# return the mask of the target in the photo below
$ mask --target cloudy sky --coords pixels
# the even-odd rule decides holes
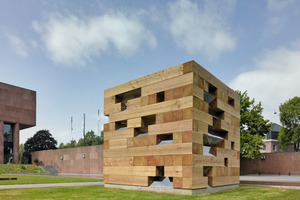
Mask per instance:
[[[279,124],[279,116],[274,114],[274,110],[278,112],[278,106],[285,101],[300,94],[300,1],[292,0],[214,1],[215,0],[200,1],[186,0],[168,1],[154,0],[150,1],[134,0],[130,1],[116,0],[88,1],[72,0],[42,1],[30,0],[24,1],[0,0],[0,81],[37,91],[37,126],[20,132],[22,144],[38,130],[47,128],[59,142],[66,142],[73,138],[77,140],[82,136],[82,115],[86,113],[86,130],[97,130],[97,109],[103,114],[103,91],[108,88],[191,60],[195,60],[222,81],[234,89],[247,90],[250,97],[262,102],[265,117]],[[70,134],[70,119],[73,115],[74,133]],[[100,122],[104,123],[108,120],[103,115]]]

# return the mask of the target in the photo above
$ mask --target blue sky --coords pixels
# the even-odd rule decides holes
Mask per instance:
[[[248,90],[249,96],[263,103],[265,117],[279,124],[279,116],[274,114],[280,104],[292,97],[300,95],[300,1],[293,0],[213,1],[215,0],[203,1],[182,0],[174,1],[125,1],[121,0],[107,1],[81,1],[77,0],[61,1],[43,1],[29,0],[25,1],[1,0],[0,5],[0,81],[37,91],[37,127],[21,131],[21,143],[40,129],[48,129],[59,142],[68,142],[72,137],[77,140],[82,136],[82,115],[86,113],[86,130],[97,130],[97,110],[103,111],[103,94],[106,89],[137,78],[192,60],[197,62],[233,89]],[[70,119],[73,115],[74,133],[70,134]],[[107,122],[106,117],[102,116],[101,123]]]

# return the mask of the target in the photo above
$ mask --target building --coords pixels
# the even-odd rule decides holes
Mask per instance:
[[[19,163],[19,131],[28,128],[32,127],[36,125],[36,92],[34,91],[25,89],[0,82],[0,164],[12,162]]]
[[[280,147],[278,143],[278,135],[281,128],[281,126],[275,123],[272,123],[270,132],[266,135],[266,137],[263,141],[264,145],[262,151],[261,149],[261,153],[271,153],[276,152],[280,150]]]
[[[210,192],[216,189],[235,188],[239,184],[240,146],[240,102],[239,95],[195,62],[191,61],[123,84],[104,91],[104,114],[109,117],[109,123],[104,125],[104,131],[103,170],[105,187],[113,187],[161,192],[187,194],[197,194],[203,192]],[[163,189],[159,185],[170,186]]]

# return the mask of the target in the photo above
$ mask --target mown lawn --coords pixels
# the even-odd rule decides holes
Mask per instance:
[[[43,176],[37,176],[17,175],[6,175],[0,174],[0,177],[15,177],[18,179],[16,180],[2,180],[0,181],[0,185],[7,185],[26,184],[35,184],[54,183],[62,183],[81,182],[94,182],[103,181],[100,179],[83,178],[63,177]],[[0,194],[2,191],[3,190],[0,190]]]
[[[34,174],[38,173],[39,174],[46,174],[46,172],[45,172],[38,166],[23,164],[0,164],[0,174]]]
[[[210,199],[227,200],[263,200],[267,199],[278,200],[287,200],[291,199],[292,200],[299,199],[300,195],[300,190],[286,189],[271,188],[261,187],[250,187],[242,186],[235,190],[230,191],[204,195],[196,196],[184,196],[178,195],[160,194],[154,193],[133,191],[116,189],[108,189],[101,186],[86,186],[82,187],[66,187],[48,188],[26,189],[0,190],[0,200],[19,199],[45,199],[81,199],[87,200],[91,199],[112,200],[120,199],[125,200],[144,200],[163,199],[178,200],[191,199],[195,200],[200,199],[206,200]]]

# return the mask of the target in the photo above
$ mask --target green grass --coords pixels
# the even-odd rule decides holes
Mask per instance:
[[[42,174],[47,174],[38,166],[31,165],[19,164],[0,164],[0,174],[37,174],[35,173]]]
[[[101,186],[86,186],[82,187],[68,187],[46,188],[24,189],[0,190],[0,200],[21,199],[45,199],[83,199],[87,200],[91,199],[112,200],[120,199],[125,200],[137,200],[135,199],[144,200],[162,199],[175,200],[189,200],[187,199],[196,200],[208,200],[212,199],[225,200],[261,200],[259,199],[268,200],[287,200],[291,199],[292,200],[299,199],[300,194],[300,190],[286,189],[271,188],[261,187],[250,187],[242,186],[235,190],[230,191],[204,195],[196,196],[186,196],[165,194],[161,194],[146,192],[131,191],[127,190],[113,189],[108,189]]]
[[[15,177],[18,179],[16,180],[2,180],[0,181],[0,185],[7,185],[26,184],[35,184],[54,183],[62,183],[81,182],[95,182],[102,181],[101,179],[81,178],[66,177],[40,176],[36,176],[16,175],[5,175],[1,174],[0,177]]]

